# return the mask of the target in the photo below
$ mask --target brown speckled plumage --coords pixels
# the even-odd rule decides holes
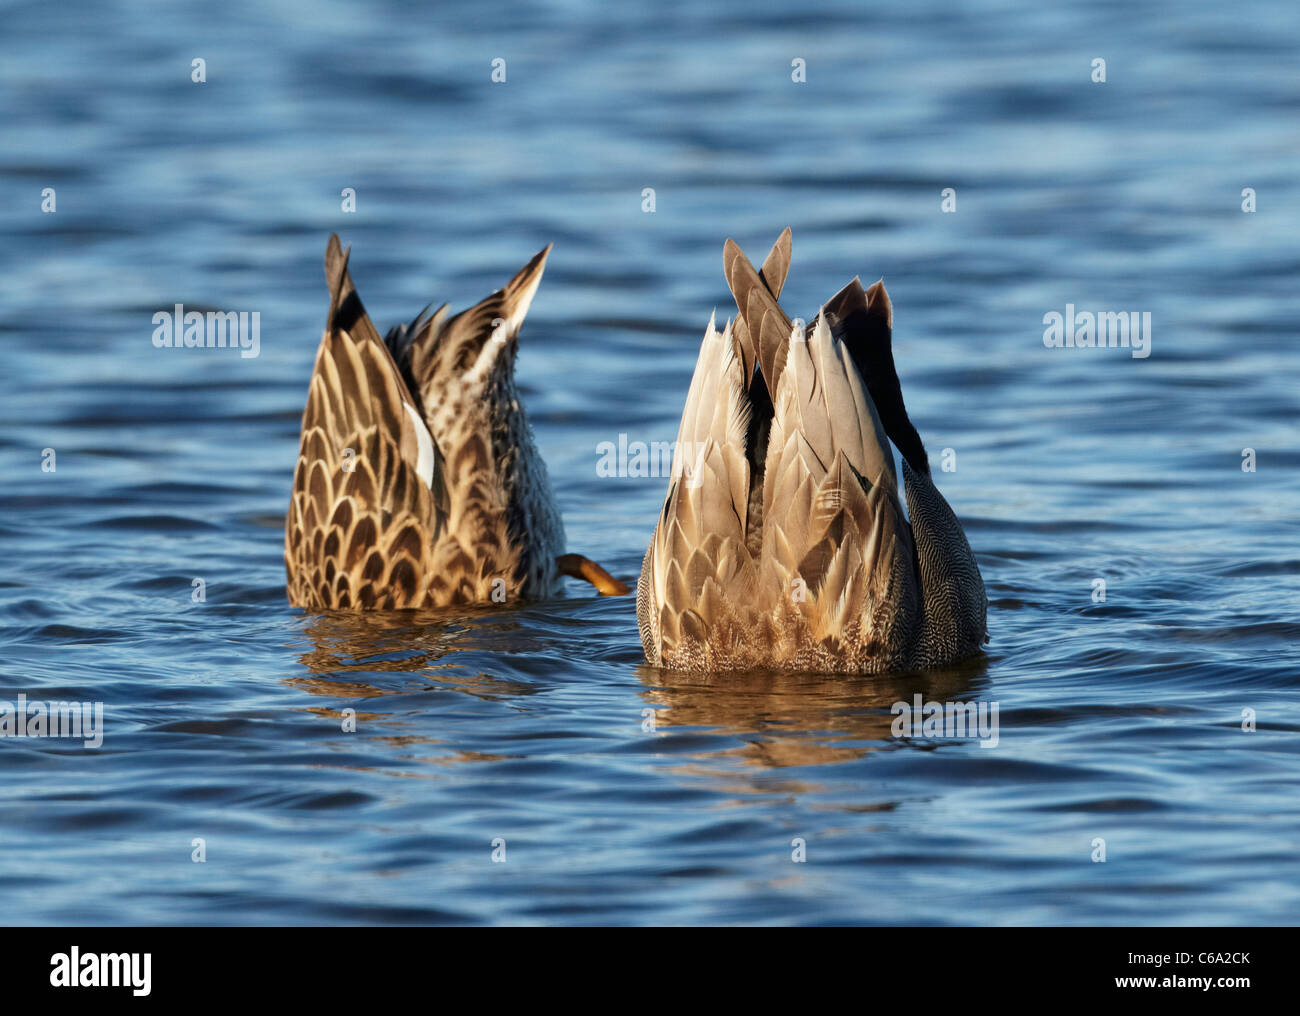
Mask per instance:
[[[790,232],[784,231],[759,273],[730,239],[724,249],[724,270],[739,312],[720,334],[710,320],[684,408],[669,492],[644,561],[638,589],[638,620],[647,660],[654,665],[687,670],[779,669],[868,674],[940,666],[976,652],[985,640],[986,595],[978,567],[956,517],[931,480],[923,446],[906,413],[892,355],[892,310],[882,282],[864,290],[856,279],[830,300],[807,328],[796,327],[777,303],[790,264]],[[901,452],[910,522],[900,505],[890,440]]]
[[[458,316],[426,312],[381,339],[363,308],[348,272],[348,255],[333,235],[325,256],[331,302],[303,416],[300,450],[286,523],[285,556],[289,602],[310,609],[400,609],[549,596],[560,590],[556,556],[564,550],[564,532],[543,462],[539,457],[515,387],[514,362],[518,332],[539,283],[550,247],[537,254],[504,288]]]

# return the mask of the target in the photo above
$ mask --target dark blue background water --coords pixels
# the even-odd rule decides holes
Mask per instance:
[[[863,4],[810,0],[765,11],[745,2],[658,5],[645,14],[594,4],[5,4],[0,32],[0,339],[3,343],[0,696],[103,700],[108,731],[98,752],[61,740],[0,739],[0,920],[7,922],[581,922],[1270,923],[1300,919],[1300,552],[1297,548],[1299,20],[1291,3],[1096,4],[1063,11],[1028,2]],[[310,618],[285,604],[282,527],[307,382],[326,309],[321,257],[331,230],[353,245],[353,276],[381,329],[437,298],[461,307],[486,295],[547,241],[556,246],[522,338],[519,378],[576,549],[634,576],[664,493],[664,480],[596,476],[599,441],[671,440],[709,311],[730,309],[719,257],[729,234],[757,260],[787,224],[796,252],[784,303],[805,316],[853,275],[888,280],[905,395],[933,458],[952,448],[958,469],[937,476],[978,554],[990,597],[988,656],[947,672],[893,679],[688,678],[643,667],[632,599],[596,599],[575,584],[560,602],[441,620]],[[151,315],[175,305],[261,312],[261,356],[153,348]],[[928,699],[999,702],[1000,744],[891,738],[889,705],[919,692]],[[1044,348],[1042,317],[1066,307],[1151,312],[1153,354]],[[944,187],[957,189],[957,213],[939,212]],[[340,212],[342,188],[356,188],[356,214]],[[341,732],[342,709],[358,710],[358,732]],[[207,83],[190,82],[192,59],[206,59]],[[1107,82],[1090,81],[1092,58],[1107,60]],[[489,80],[495,57],[507,60],[507,83]]]

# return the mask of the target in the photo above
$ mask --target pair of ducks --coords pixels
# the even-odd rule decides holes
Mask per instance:
[[[724,271],[739,313],[719,332],[711,319],[686,399],[667,496],[643,563],[637,593],[638,622],[647,662],[667,668],[693,670],[773,669],[874,674],[942,666],[975,653],[986,640],[986,592],[974,557],[954,513],[932,482],[924,446],[908,418],[892,356],[892,308],[882,281],[864,290],[856,278],[824,305],[811,326],[789,319],[778,302],[791,262],[791,234],[786,229],[758,271],[731,239],[724,246]],[[304,414],[284,547],[290,604],[312,610],[392,610],[551,597],[560,593],[561,575],[583,578],[609,596],[629,589],[585,556],[565,553],[563,524],[514,383],[514,364],[520,327],[539,285],[550,247],[540,252],[502,289],[457,315],[429,308],[381,338],[364,310],[348,271],[348,254],[332,235],[324,258],[331,301]],[[890,441],[900,452],[908,513],[901,507]]]

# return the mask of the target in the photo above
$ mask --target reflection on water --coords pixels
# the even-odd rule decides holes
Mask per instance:
[[[987,659],[978,656],[953,667],[923,673],[869,678],[775,672],[693,673],[638,666],[635,671],[645,686],[642,728],[648,732],[670,728],[704,728],[736,738],[742,746],[727,753],[748,763],[770,767],[811,766],[859,758],[874,750],[907,746],[912,739],[892,736],[896,703],[912,704],[918,694],[922,702],[957,703],[977,698],[987,669]],[[409,692],[412,682],[386,689],[363,679],[377,672],[418,676],[419,686],[448,689],[476,697],[503,699],[536,693],[535,685],[467,671],[457,655],[473,642],[477,623],[499,633],[520,628],[511,612],[479,607],[461,611],[407,612],[378,615],[335,613],[305,617],[303,628],[312,648],[298,657],[313,675],[288,677],[286,683],[315,695],[349,699],[375,699]],[[387,715],[378,711],[357,714],[358,720],[377,720]],[[340,717],[344,714],[313,708],[314,712]],[[477,752],[464,757],[477,761]]]
[[[1,919],[21,923],[1294,923],[1300,910],[1298,466],[1299,183],[1295,171],[1298,21],[1284,4],[1185,2],[1172,22],[1160,8],[980,3],[963,7],[811,0],[790,11],[725,0],[642,11],[569,3],[505,14],[467,3],[303,6],[291,0],[138,10],[70,2],[7,7],[0,43],[1,149],[0,341],[4,346],[0,439],[0,696],[104,702],[105,740],[97,752],[56,739],[0,738]],[[888,279],[906,404],[935,461],[956,465],[935,475],[977,553],[990,598],[988,655],[948,671],[865,680],[762,674],[704,677],[645,668],[631,598],[599,598],[575,582],[558,601],[435,615],[307,616],[286,606],[281,540],[303,403],[326,307],[321,255],[332,231],[355,247],[357,286],[382,327],[433,300],[468,306],[546,243],[556,243],[519,345],[519,380],[574,550],[635,576],[664,494],[663,479],[599,476],[600,443],[672,441],[708,314],[731,305],[720,265],[724,237],[760,251],[788,224],[795,238],[787,304],[809,310],[853,277]],[[152,347],[152,314],[176,305],[260,313],[260,356]],[[1151,313],[1151,354],[1043,347],[1043,315],[1070,305]],[[892,705],[923,701],[999,704],[999,740],[891,736]],[[1090,81],[1092,56],[1108,59],[1108,82]],[[188,80],[193,57],[207,59],[207,83]],[[495,56],[508,60],[508,83],[490,81]],[[195,836],[208,842],[207,863],[190,861]]]
[[[383,614],[362,614],[335,612],[305,616],[303,630],[312,647],[298,657],[302,665],[313,672],[311,677],[300,676],[287,679],[292,684],[319,695],[365,698],[387,694],[383,689],[346,676],[350,673],[363,674],[379,672],[419,674],[430,681],[483,697],[530,694],[529,684],[496,678],[489,674],[465,674],[456,662],[437,663],[464,643],[476,620],[493,617],[492,628],[500,632],[519,628],[507,612],[473,607],[458,611],[402,611]]]
[[[775,672],[702,674],[669,671],[643,666],[637,672],[647,687],[644,698],[655,711],[654,722],[658,727],[711,728],[726,732],[744,743],[729,754],[748,763],[766,767],[814,766],[860,758],[872,751],[907,744],[907,739],[894,739],[891,730],[896,714],[890,710],[898,702],[912,703],[918,693],[924,702],[964,702],[978,696],[987,662],[981,657],[955,667],[911,676],[846,679],[843,675],[793,675]]]
[[[335,671],[417,671],[446,655],[454,647],[457,631],[454,619],[438,625],[420,624],[405,611],[386,614],[335,613],[308,615],[304,628],[313,648],[299,657],[301,663],[316,673],[326,674]]]

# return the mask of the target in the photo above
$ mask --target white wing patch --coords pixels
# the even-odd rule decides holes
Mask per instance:
[[[409,417],[415,430],[418,444],[418,454],[416,466],[416,471],[425,484],[427,488],[432,488],[433,473],[435,458],[432,439],[424,422],[411,404],[403,401],[403,406]]]

